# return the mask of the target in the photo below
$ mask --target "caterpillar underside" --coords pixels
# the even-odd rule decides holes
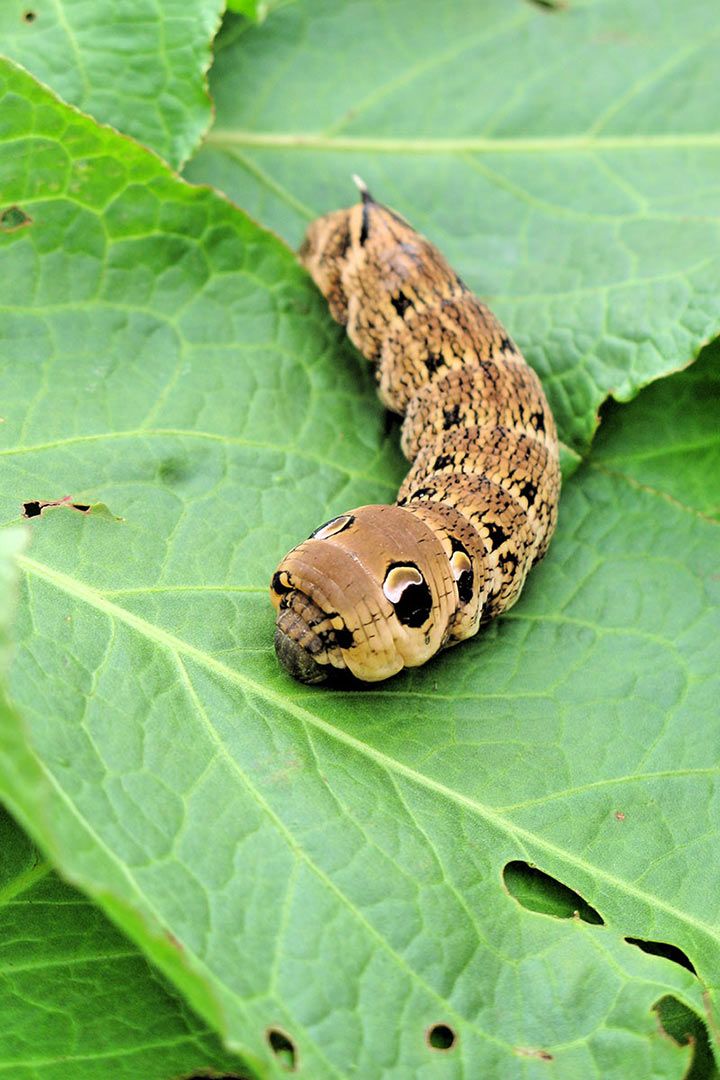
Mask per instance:
[[[322,525],[283,559],[272,579],[271,597],[278,614],[275,641],[277,655],[290,674],[306,683],[324,682],[331,673],[345,672],[369,683],[387,678],[404,668],[421,665],[442,649],[474,635],[481,624],[506,611],[518,598],[529,569],[545,554],[556,523],[560,481],[556,428],[540,382],[498,320],[466,287],[437,249],[360,185],[362,203],[321,217],[311,224],[299,256],[326,298],[332,314],[373,367],[381,399],[387,408],[403,415],[402,448],[412,465],[393,506],[367,506],[349,511]]]

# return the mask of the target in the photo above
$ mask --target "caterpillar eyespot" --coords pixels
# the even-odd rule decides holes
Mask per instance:
[[[343,514],[325,523],[312,532],[309,539],[328,539],[352,525],[354,521],[353,514]]]
[[[333,318],[345,326],[351,340],[372,364],[382,403],[404,417],[401,446],[412,465],[393,506],[370,505],[349,511],[320,526],[282,560],[271,581],[271,599],[277,611],[275,643],[278,659],[294,677],[311,684],[325,681],[334,669],[372,683],[426,662],[440,650],[475,635],[481,625],[505,611],[517,600],[530,567],[544,556],[556,525],[560,482],[556,428],[540,382],[502,326],[483,303],[471,293],[437,249],[394,212],[374,200],[362,181],[356,178],[362,201],[353,208],[332,212],[311,223],[299,256],[326,298]]]
[[[393,606],[398,620],[403,625],[414,627],[424,626],[432,613],[433,601],[432,592],[416,565],[392,564],[389,568],[383,583],[383,593]]]

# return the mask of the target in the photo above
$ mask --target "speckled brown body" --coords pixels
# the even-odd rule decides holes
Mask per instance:
[[[278,611],[276,646],[281,662],[296,677],[307,682],[322,682],[332,668],[349,671],[361,680],[376,681],[425,662],[439,650],[475,634],[480,624],[507,610],[517,600],[529,568],[544,555],[555,527],[560,486],[557,438],[553,419],[539,380],[493,314],[467,289],[436,248],[361,188],[362,203],[315,220],[310,227],[300,256],[328,301],[331,312],[373,367],[382,402],[391,410],[405,415],[401,447],[412,464],[394,507],[360,507],[325,524],[285,557],[273,578],[271,596]]]

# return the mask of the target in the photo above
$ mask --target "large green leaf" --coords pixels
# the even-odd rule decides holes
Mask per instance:
[[[177,167],[190,156],[211,121],[211,103],[206,84],[206,73],[211,61],[211,44],[224,7],[223,0],[91,0],[37,0],[4,0],[0,6],[0,50],[35,74],[67,101],[155,149]]]
[[[0,1075],[17,1080],[133,1080],[172,1080],[197,1074],[239,1078],[238,1062],[222,1051],[216,1036],[200,1023],[132,945],[82,895],[61,881],[6,814],[0,810]]]
[[[717,419],[720,400],[720,340],[704,350],[695,364],[679,379],[663,380],[649,388],[632,410],[610,404],[593,449],[594,460],[608,469],[618,471],[639,484],[662,491],[683,505],[720,521],[720,424]]]
[[[10,806],[57,864],[101,904],[183,990],[191,1004],[268,1076],[281,1077],[294,1047],[298,1072],[315,1080],[350,1075],[396,1077],[681,1077],[692,1053],[659,1030],[662,1001],[703,1016],[719,984],[717,742],[713,713],[718,694],[719,583],[711,570],[718,526],[625,478],[586,465],[566,486],[558,537],[516,609],[482,636],[425,668],[367,692],[331,694],[291,684],[274,661],[267,579],[284,548],[335,510],[390,495],[403,472],[396,448],[388,449],[367,373],[343,344],[305,275],[280,243],[218,197],[175,180],[156,158],[68,110],[21,73],[5,67],[0,105],[3,184],[14,209],[0,238],[5,306],[0,326],[9,363],[2,391],[0,521],[16,523],[23,503],[34,503],[29,550],[17,558],[24,586],[10,692],[19,717],[0,727],[0,787]],[[527,862],[559,881],[546,904],[528,904]],[[683,949],[698,973],[625,942],[625,936]],[[556,918],[568,889],[574,890],[605,922]]]
[[[172,1080],[197,1074],[241,1080],[238,1060],[222,1050],[216,1036],[203,1026],[146,960],[85,897],[62,881],[0,806],[0,1076],[9,1075],[15,1080],[104,1080],[110,1073],[115,1080]],[[10,660],[10,628],[15,602],[15,574],[11,558],[24,548],[27,535],[18,528],[0,531],[0,676],[3,680]],[[0,685],[0,728],[8,729],[19,723]]]
[[[650,380],[685,365],[720,328],[720,131],[720,80],[716,77],[718,33],[704,0],[597,0],[559,5],[554,11],[527,0],[468,0],[439,6],[435,0],[299,0],[238,37],[233,23],[210,76],[217,123],[187,173],[194,180],[210,181],[296,245],[309,218],[352,201],[348,176],[359,172],[379,198],[395,206],[439,245],[473,288],[490,301],[543,377],[556,413],[571,445],[582,451],[594,431],[597,409],[609,393],[625,401]]]

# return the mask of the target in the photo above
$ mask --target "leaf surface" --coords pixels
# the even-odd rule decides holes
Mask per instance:
[[[211,61],[211,46],[223,8],[222,0],[96,0],[4,0],[0,7],[0,37],[3,52],[53,88],[63,99],[154,149],[177,167],[189,158],[211,121],[211,103],[205,77]]]
[[[594,460],[608,469],[617,471],[639,484],[663,492],[681,504],[720,521],[720,425],[718,421],[718,404],[720,400],[720,340],[704,349],[699,358],[679,379],[663,380],[647,389],[632,411],[611,403],[594,445]]]
[[[392,205],[435,242],[476,292],[488,300],[542,376],[567,442],[584,452],[596,426],[599,406],[609,394],[625,402],[649,381],[686,365],[720,328],[720,237],[717,206],[720,195],[720,82],[716,76],[718,28],[708,26],[706,0],[597,1],[548,7],[525,0],[465,0],[438,8],[434,1],[300,0],[238,37],[231,22],[220,39],[210,83],[217,110],[216,124],[188,170],[190,178],[213,183],[296,246],[309,219],[354,200],[349,175],[359,173],[379,200]]]
[[[0,1074],[18,1080],[105,1080],[110,1075],[116,1080],[166,1080],[200,1074],[241,1080],[237,1061],[221,1049],[216,1036],[200,1023],[137,949],[112,926],[96,906],[60,880],[6,813],[0,812]]]
[[[332,326],[319,298],[287,249],[214,193],[178,182],[156,158],[67,109],[25,75],[5,65],[0,105],[6,190],[29,222],[0,236],[6,292],[0,330],[9,363],[2,388],[0,520],[13,525],[26,502],[52,503],[27,521],[32,544],[21,556],[22,597],[9,693],[19,716],[0,727],[0,785],[9,805],[65,874],[96,899],[176,983],[193,1006],[268,1077],[282,1077],[291,1051],[299,1075],[417,1077],[681,1077],[693,1052],[662,1033],[654,1006],[669,996],[700,1018],[712,1006],[720,968],[716,724],[720,588],[710,558],[718,526],[621,477],[586,465],[566,485],[558,536],[515,610],[474,642],[376,690],[332,695],[291,684],[274,662],[267,582],[279,556],[320,521],[353,505],[392,497],[403,470],[363,369]],[[595,908],[602,925],[529,910],[502,885],[509,862],[530,862]],[[665,942],[685,952],[698,973],[627,943],[625,937]],[[61,190],[47,186],[58,176],[36,164],[63,162]],[[12,166],[20,144],[29,167],[20,177]]]

